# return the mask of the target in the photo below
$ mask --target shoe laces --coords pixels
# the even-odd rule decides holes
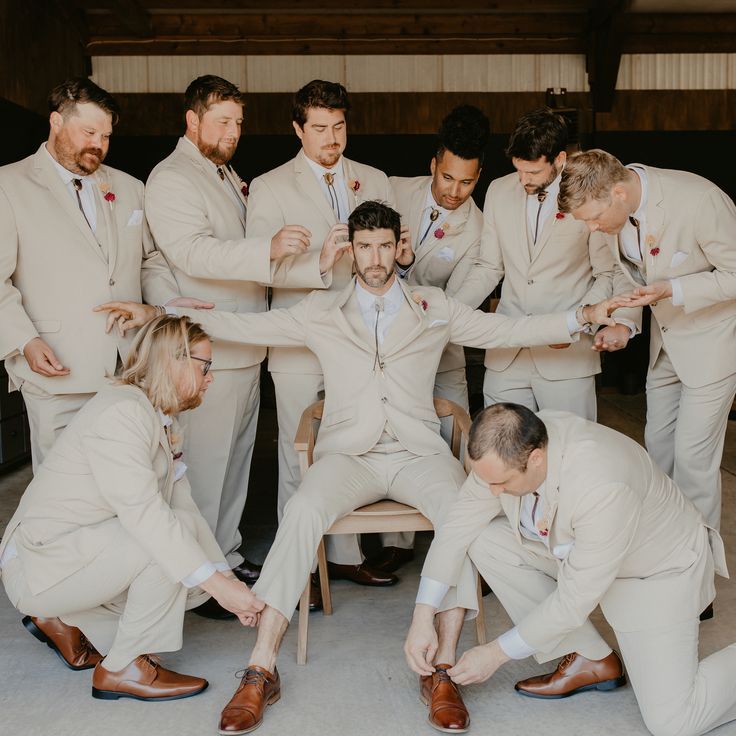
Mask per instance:
[[[558,671],[562,672],[574,661],[576,657],[576,653],[572,652],[565,655],[558,665]]]
[[[448,673],[446,668],[442,667],[435,667],[435,673],[439,682],[447,682],[452,681]]]
[[[258,687],[264,688],[268,680],[268,676],[264,673],[258,670],[251,668],[246,668],[236,672],[234,676],[241,679],[241,687],[249,685],[254,685]]]

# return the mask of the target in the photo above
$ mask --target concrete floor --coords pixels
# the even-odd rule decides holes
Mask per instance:
[[[422,559],[430,541],[426,534],[419,539],[417,560],[401,571],[401,584],[389,589],[370,589],[343,582],[332,583],[335,615],[311,614],[309,660],[305,667],[296,666],[296,627],[287,632],[279,661],[283,700],[268,709],[260,734],[286,736],[375,736],[410,736],[437,733],[426,722],[426,709],[418,699],[417,678],[407,669],[401,648],[409,622]],[[194,699],[157,704],[95,701],[90,696],[90,672],[71,672],[21,627],[19,615],[0,592],[0,734],[24,736],[84,736],[91,734],[126,736],[140,730],[148,734],[188,736],[215,735],[219,713],[239,683],[234,673],[243,667],[256,634],[232,622],[217,622],[186,615],[184,650],[164,657],[165,664],[177,670],[206,677],[211,688]],[[627,686],[611,693],[585,693],[566,700],[547,702],[520,698],[512,687],[517,680],[544,671],[531,659],[507,664],[486,684],[465,688],[464,697],[471,714],[471,733],[504,736],[540,732],[547,736],[646,735],[631,687]],[[265,406],[254,461],[254,479],[245,516],[246,553],[255,561],[262,561],[275,530],[273,483],[275,475],[275,444],[272,409]],[[736,640],[736,582],[719,579],[715,619],[701,624],[701,657]],[[731,570],[736,574],[736,423],[731,422],[723,461],[724,535]],[[600,421],[643,441],[644,398],[605,394],[599,398]],[[31,475],[29,466],[0,478],[0,529],[4,527]],[[486,618],[489,637],[497,636],[509,626],[509,619],[492,596],[486,599]],[[465,626],[460,649],[474,645],[472,626]],[[718,736],[736,736],[736,724],[729,724],[712,733]],[[615,644],[610,630],[597,612],[593,618],[607,638]]]

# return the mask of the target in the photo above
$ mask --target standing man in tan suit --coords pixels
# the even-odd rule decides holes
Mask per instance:
[[[562,116],[543,108],[524,115],[519,121],[505,152],[518,172],[493,181],[487,192],[484,209],[483,256],[495,269],[496,277],[490,284],[489,292],[504,278],[497,312],[509,316],[518,316],[571,308],[611,297],[615,283],[625,282],[615,263],[605,235],[592,232],[556,207],[561,177],[566,162],[567,126]],[[551,345],[519,350],[511,348],[486,352],[484,394],[486,405],[507,401],[525,405],[534,411],[545,408],[567,410],[594,421],[597,415],[595,375],[600,372],[600,357],[592,350],[593,336],[585,333],[577,344],[563,346]],[[628,340],[640,316],[638,311],[616,315],[627,322],[605,330],[602,336],[623,346]]]
[[[719,528],[721,512],[721,486],[720,465],[728,416],[736,391],[736,207],[730,198],[713,183],[694,174],[633,164],[626,167],[605,151],[593,150],[575,155],[563,177],[560,193],[560,207],[591,229],[618,236],[613,253],[638,297],[631,305],[652,305],[652,321],[647,391],[646,446],[655,461],[698,508],[712,527]]]
[[[247,188],[229,164],[239,142],[244,116],[244,96],[235,85],[217,76],[208,75],[194,79],[185,92],[186,131],[171,154],[154,168],[147,182],[145,214],[158,249],[164,254],[183,293],[194,295],[215,304],[215,309],[236,312],[261,312],[267,310],[266,285],[275,282],[320,289],[326,285],[319,273],[330,271],[318,249],[301,259],[309,245],[309,233],[304,227],[286,224],[265,236],[245,237]],[[187,416],[184,449],[190,466],[189,477],[195,502],[210,525],[233,570],[243,582],[254,583],[261,567],[245,560],[239,550],[242,542],[239,527],[246,500],[250,467],[257,426],[260,392],[260,367],[266,349],[222,342],[214,344],[214,383],[207,402]]]
[[[499,404],[485,409],[472,426],[468,449],[473,469],[432,544],[424,567],[414,617],[404,650],[411,668],[443,690],[487,680],[506,661],[534,656],[540,664],[565,655],[553,673],[517,682],[516,691],[529,697],[557,699],[588,690],[613,690],[626,682],[620,660],[595,630],[588,618],[598,604],[614,631],[646,726],[657,736],[696,736],[736,718],[736,645],[731,645],[698,663],[698,614],[715,597],[714,572],[727,577],[722,540],[638,443],[613,430],[565,412],[542,411],[537,416],[521,405]],[[455,584],[469,557],[492,587],[515,625],[491,643],[469,649],[456,664],[431,665],[437,641],[432,621],[446,591]]]
[[[280,684],[275,665],[278,649],[308,575],[321,537],[334,521],[359,506],[387,497],[415,506],[438,526],[464,479],[464,470],[440,435],[431,392],[441,355],[449,342],[489,348],[502,345],[571,341],[583,323],[595,319],[607,321],[607,303],[562,314],[512,319],[475,311],[435,287],[409,287],[394,274],[401,225],[398,213],[380,202],[365,202],[349,216],[349,232],[357,276],[340,292],[314,291],[295,306],[261,315],[214,313],[192,316],[201,320],[215,338],[288,347],[305,345],[315,354],[324,370],[325,405],[312,465],[288,505],[254,591],[265,603],[256,644],[238,690],[222,714],[220,734],[241,734],[260,726],[265,706],[279,699]],[[465,564],[458,584],[445,603],[452,621],[440,622],[440,631],[460,632],[464,609],[478,606],[471,565]],[[119,320],[121,330],[144,323],[155,309],[129,303],[114,303],[101,306]],[[442,652],[454,650],[457,640],[446,640]]]
[[[465,105],[456,108],[444,118],[439,130],[437,149],[430,163],[430,176],[389,178],[396,196],[397,207],[413,238],[414,263],[406,269],[400,267],[397,271],[407,284],[440,287],[449,295],[473,308],[477,308],[489,294],[484,269],[480,259],[480,241],[484,218],[471,196],[479,179],[485,151],[490,135],[490,125],[486,116],[476,107]],[[460,345],[448,345],[442,356],[435,381],[434,395],[455,402],[469,412],[464,350]],[[391,573],[413,558],[414,533],[397,533],[381,534],[383,549],[368,561],[372,568]]]
[[[71,670],[93,669],[92,696],[106,701],[124,697],[147,701],[170,700],[196,695],[207,687],[207,680],[166,670],[152,654],[181,649],[184,611],[211,595],[245,625],[254,625],[263,605],[231,572],[212,533],[191,498],[175,415],[200,404],[211,381],[211,342],[199,325],[184,318],[162,316],[145,325],[132,345],[120,379],[100,391],[75,416],[54,445],[25,492],[0,544],[0,568],[4,587],[13,606],[26,615],[22,622],[37,639],[48,644]]]
[[[143,183],[116,169],[102,165],[118,115],[117,103],[108,93],[86,78],[69,79],[49,94],[50,124],[49,138],[36,153],[19,162],[0,168],[0,359],[4,359],[12,387],[21,390],[27,408],[30,425],[34,468],[38,467],[64,427],[87,400],[104,385],[105,375],[113,375],[131,340],[102,333],[99,316],[91,312],[93,305],[109,298],[143,298],[150,303],[166,304],[179,293],[164,258],[153,248],[143,216]]]
[[[296,93],[293,106],[293,128],[303,147],[294,159],[254,180],[251,184],[247,228],[250,237],[270,237],[288,222],[301,225],[310,232],[310,251],[319,250],[327,240],[345,241],[347,237],[347,217],[360,202],[376,199],[393,204],[394,196],[386,174],[376,169],[343,157],[347,141],[347,113],[350,107],[347,92],[341,84],[314,79]],[[278,514],[281,519],[285,505],[299,487],[300,475],[298,459],[293,444],[299,420],[304,409],[317,400],[324,387],[322,369],[316,357],[305,347],[274,347],[269,350],[269,368],[275,387],[279,430],[278,447],[279,469],[278,492]],[[395,576],[373,570],[366,566],[356,535],[331,536],[327,542],[327,556],[331,563],[331,576],[370,585],[389,585],[397,581]],[[271,308],[289,307],[297,303],[310,292],[306,289],[274,287]],[[342,290],[351,280],[352,264],[349,258],[342,258],[333,270],[331,290]],[[399,257],[407,265],[412,257],[410,249]]]

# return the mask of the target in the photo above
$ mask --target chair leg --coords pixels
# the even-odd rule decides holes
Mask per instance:
[[[333,611],[329,583],[326,555],[324,542],[324,538],[321,538],[317,553],[318,566],[324,615],[332,615]]]
[[[306,585],[300,598],[298,628],[297,653],[297,664],[302,665],[306,664],[307,657],[308,635],[309,607],[311,580],[311,574],[307,579]]]
[[[484,602],[481,587],[481,579],[479,574],[477,574],[477,590],[478,610],[478,614],[475,621],[478,644],[482,645],[487,643],[487,638],[485,622]]]

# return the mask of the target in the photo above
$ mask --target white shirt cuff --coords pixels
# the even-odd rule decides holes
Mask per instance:
[[[193,588],[199,586],[217,571],[224,572],[230,569],[226,563],[222,562],[212,563],[214,562],[206,562],[193,572],[180,581],[186,588]]]
[[[166,314],[169,315],[176,316],[180,316],[177,307],[169,306],[165,306]]]
[[[574,335],[586,329],[585,327],[580,325],[577,319],[576,314],[576,310],[572,310],[567,313],[567,324],[570,335]]]
[[[636,325],[631,320],[625,319],[620,319],[616,317],[615,312],[612,316],[616,323],[616,324],[620,324],[628,327],[630,331],[630,337],[637,336],[638,332]]]
[[[684,296],[680,280],[679,278],[675,278],[670,280],[672,291],[672,304],[675,306],[684,306]]]
[[[416,603],[428,605],[436,609],[439,609],[445,596],[449,590],[450,586],[430,578],[422,576],[420,580],[419,590],[416,599]]]
[[[497,639],[499,646],[506,655],[512,659],[524,659],[534,654],[536,650],[529,646],[522,638],[516,626],[503,634]]]

